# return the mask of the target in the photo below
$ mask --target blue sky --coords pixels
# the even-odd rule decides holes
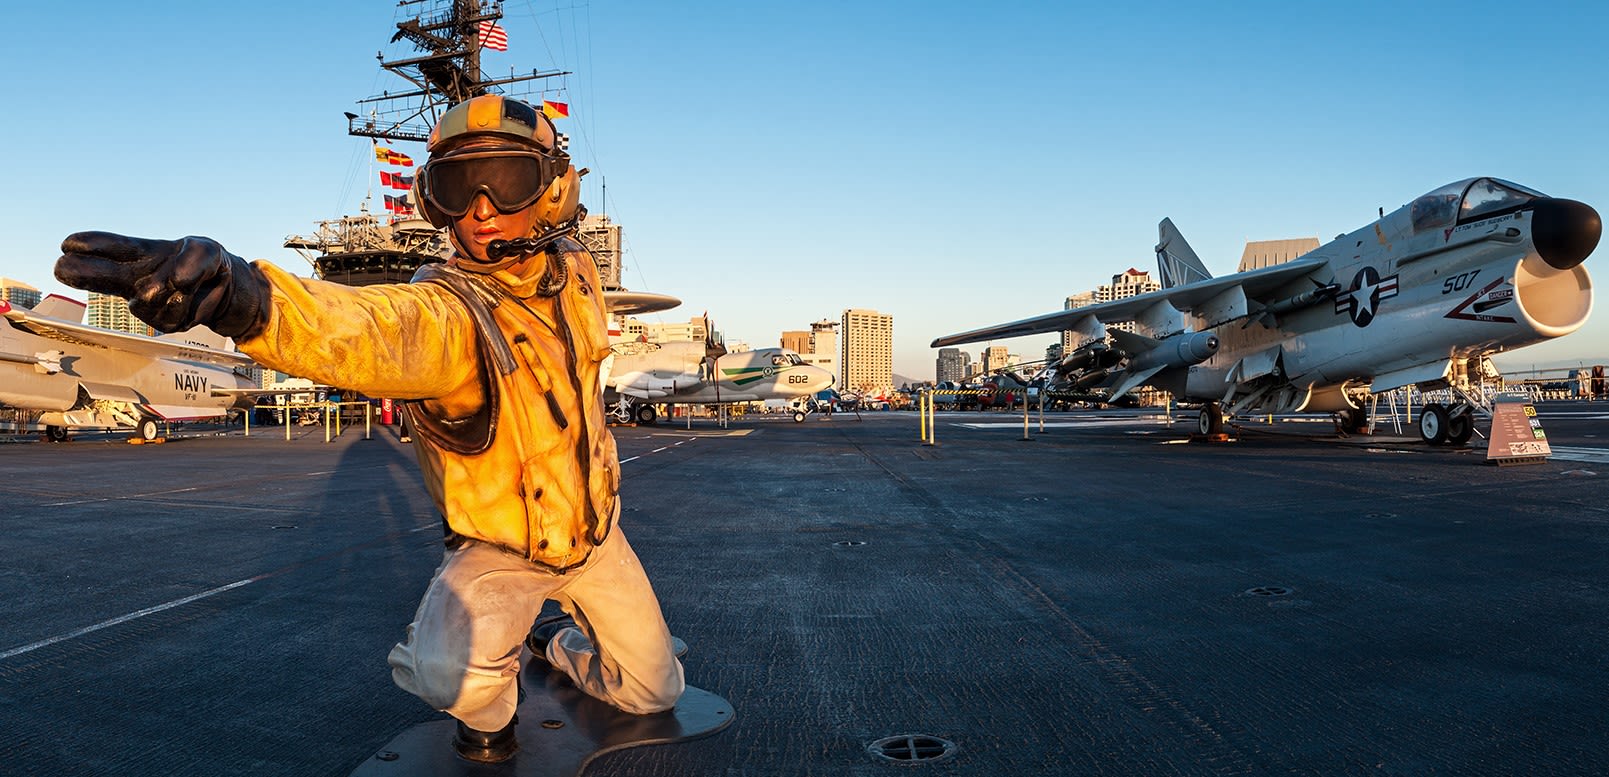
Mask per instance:
[[[853,306],[895,316],[895,372],[915,378],[932,377],[935,336],[1056,310],[1068,294],[1090,289],[1130,266],[1153,270],[1157,221],[1170,216],[1216,275],[1232,271],[1246,239],[1334,237],[1449,181],[1490,174],[1609,210],[1608,13],[1593,3],[990,3],[909,2],[717,3],[509,0],[503,6],[511,51],[486,53],[488,72],[559,68],[573,118],[562,122],[579,165],[591,168],[584,200],[597,213],[606,176],[609,214],[627,227],[627,286],[673,294],[686,301],[664,321],[708,312],[727,336],[758,346]],[[405,87],[374,60],[408,53],[388,42],[398,7],[390,0],[273,3],[91,2],[11,10],[14,31],[0,59],[11,115],[0,135],[10,156],[3,199],[12,224],[0,240],[0,274],[65,294],[49,275],[62,236],[84,228],[151,236],[212,235],[236,253],[310,274],[283,239],[357,207],[374,175],[366,140],[347,136],[343,116],[361,97]],[[1499,359],[1509,369],[1566,361],[1609,362],[1609,316],[1600,310],[1582,332]],[[1005,342],[1023,353],[1042,352],[1051,335]],[[416,143],[396,147],[422,159]]]

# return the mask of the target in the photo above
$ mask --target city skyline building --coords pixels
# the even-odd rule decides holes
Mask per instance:
[[[1064,310],[1068,310],[1127,298],[1161,289],[1161,284],[1148,272],[1132,268],[1113,275],[1111,283],[1101,285],[1094,290],[1075,294],[1067,297],[1064,303]],[[1061,334],[1061,344],[1064,352],[1070,352],[1082,344],[1078,335],[1070,330],[1063,330]],[[1136,332],[1136,322],[1125,321],[1116,323],[1105,323],[1106,327]]]
[[[841,317],[842,341],[840,387],[854,391],[893,391],[892,354],[893,316],[868,309],[845,309]]]
[[[940,348],[935,361],[935,383],[949,382],[958,384],[966,378],[967,357],[959,348]]]
[[[708,334],[704,317],[695,317],[686,322],[658,323],[648,323],[634,317],[627,317],[620,322],[620,330],[622,337],[627,340],[636,340],[653,343],[682,342],[703,342]]]
[[[39,289],[23,282],[8,278],[0,277],[0,300],[15,306],[31,308],[37,307],[42,299],[42,295]]]
[[[811,324],[809,343],[809,353],[801,352],[802,359],[812,365],[828,371],[837,380],[839,376],[839,344],[838,329],[840,322],[824,319]]]
[[[789,330],[781,333],[780,340],[780,348],[793,351],[802,355],[813,352],[812,339],[812,333],[807,330]]]
[[[1006,367],[1009,362],[1009,355],[1007,346],[987,346],[982,355],[982,370],[987,373],[991,373]]]
[[[1247,241],[1236,272],[1241,272],[1273,266],[1287,262],[1318,248],[1321,242],[1315,237],[1294,239],[1258,241]]]
[[[132,315],[129,309],[127,300],[121,297],[93,292],[89,292],[84,324],[110,330],[149,336],[156,334],[151,327]]]

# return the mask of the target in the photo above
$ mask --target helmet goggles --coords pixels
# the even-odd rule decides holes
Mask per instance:
[[[458,219],[469,212],[476,194],[484,192],[493,206],[501,213],[514,213],[530,206],[540,198],[554,178],[564,173],[569,163],[568,159],[526,150],[499,149],[455,154],[430,160],[421,172],[423,178],[421,196],[445,215]]]

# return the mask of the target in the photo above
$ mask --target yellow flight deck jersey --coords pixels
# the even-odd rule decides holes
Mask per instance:
[[[425,266],[411,283],[351,287],[293,276],[265,262],[255,262],[273,288],[269,319],[263,333],[237,345],[264,366],[370,396],[403,399],[415,428],[415,450],[428,490],[452,533],[499,546],[559,572],[580,565],[607,536],[618,514],[619,465],[614,441],[604,422],[599,366],[609,352],[605,306],[592,257],[574,240],[562,239],[555,245],[565,258],[567,281],[555,297],[536,294],[548,261],[543,254],[487,276],[455,269],[454,264]]]

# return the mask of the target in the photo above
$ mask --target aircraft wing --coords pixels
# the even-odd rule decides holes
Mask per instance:
[[[39,336],[77,345],[88,345],[130,352],[153,358],[166,358],[209,363],[229,367],[254,365],[254,361],[245,354],[98,328],[41,315],[15,306],[4,306],[0,314],[18,328]]]
[[[1135,320],[1165,304],[1177,311],[1222,311],[1228,317],[1208,323],[1214,325],[1248,314],[1246,303],[1267,301],[1267,297],[1290,282],[1324,266],[1327,260],[1321,257],[1295,260],[1282,264],[1160,290],[1136,296],[1048,314],[945,336],[933,340],[931,348],[1073,329],[1081,320],[1091,317],[1100,322],[1117,322]],[[1242,300],[1238,308],[1234,303],[1237,296]]]

